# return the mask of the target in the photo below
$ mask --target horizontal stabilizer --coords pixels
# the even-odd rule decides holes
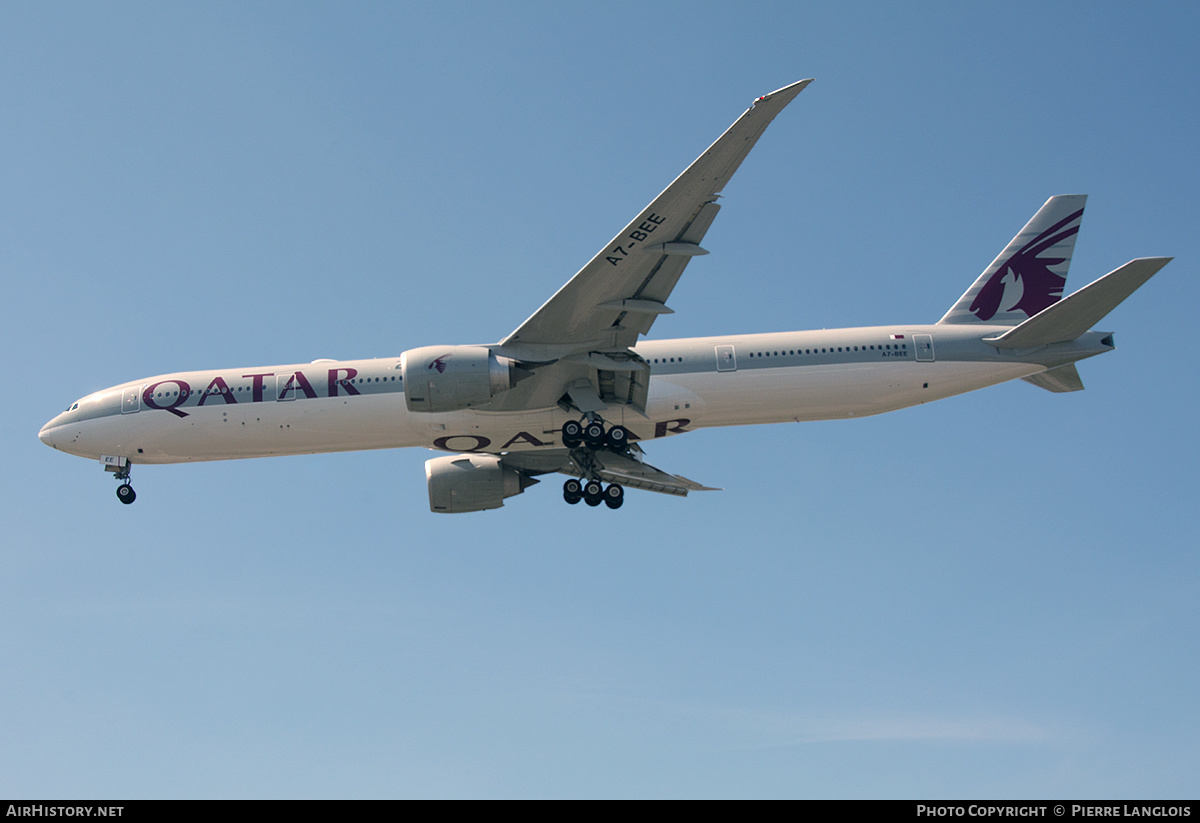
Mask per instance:
[[[991,345],[1003,349],[1026,348],[1073,340],[1084,334],[1172,259],[1168,257],[1136,259],[1102,277],[1069,296],[1047,307],[1034,316],[997,337],[983,339]]]
[[[1083,383],[1074,364],[1069,364],[1051,369],[1023,378],[1027,382],[1049,391],[1057,393],[1079,391],[1084,389]]]

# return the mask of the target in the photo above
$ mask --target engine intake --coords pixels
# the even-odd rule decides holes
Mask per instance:
[[[425,462],[430,508],[434,513],[459,513],[494,509],[503,506],[503,500],[520,493],[539,481],[504,465],[500,456],[485,454],[460,454],[431,459]]]
[[[497,395],[507,391],[531,373],[509,358],[496,356],[485,346],[431,346],[405,351],[400,358],[406,405],[410,411],[431,413],[453,411],[486,405]]]

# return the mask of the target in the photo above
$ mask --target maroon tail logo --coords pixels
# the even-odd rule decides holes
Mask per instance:
[[[451,352],[446,354],[442,355],[430,362],[426,369],[435,369],[440,373],[444,373],[447,367],[445,360],[453,354]]]
[[[1067,258],[1039,257],[1042,252],[1077,234],[1083,210],[1080,209],[1039,234],[1000,265],[976,296],[969,309],[982,322],[990,321],[999,311],[1020,311],[1031,317],[1059,300],[1065,287],[1066,277],[1055,273],[1050,269],[1063,263]],[[1019,289],[1020,297],[1013,305],[1002,309],[1001,305],[1008,283]]]

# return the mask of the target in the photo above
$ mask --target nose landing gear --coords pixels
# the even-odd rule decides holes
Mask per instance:
[[[126,460],[122,463],[113,465],[105,464],[106,470],[113,471],[115,479],[121,482],[116,491],[116,495],[123,504],[132,504],[136,499],[136,494],[130,483],[130,476],[132,464]]]

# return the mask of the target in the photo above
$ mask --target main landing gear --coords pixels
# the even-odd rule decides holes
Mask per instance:
[[[629,431],[622,426],[613,426],[606,430],[602,421],[594,420],[589,422],[569,421],[562,426],[561,435],[563,445],[569,449],[575,449],[583,445],[592,450],[606,448],[615,451],[624,451],[629,441]]]
[[[563,424],[561,433],[563,446],[572,450],[573,461],[586,474],[584,479],[571,478],[564,482],[563,495],[566,502],[573,505],[582,501],[593,508],[603,503],[611,509],[617,509],[623,504],[624,492],[622,487],[614,483],[605,487],[599,478],[599,472],[595,464],[594,453],[601,448],[623,453],[628,447],[629,431],[621,426],[612,426],[606,430],[602,421],[597,418],[583,421],[569,421]]]
[[[568,504],[576,504],[582,500],[588,505],[594,507],[603,503],[611,509],[618,509],[623,503],[624,492],[623,487],[616,484],[611,484],[606,487],[599,481],[591,480],[584,482],[576,478],[571,478],[564,482],[563,493],[564,498]]]

